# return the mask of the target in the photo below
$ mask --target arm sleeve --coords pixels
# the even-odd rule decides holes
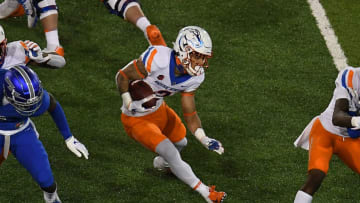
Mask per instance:
[[[56,107],[54,111],[50,112],[49,112],[51,116],[57,127],[64,139],[65,140],[70,137],[72,136],[72,134],[69,127],[65,114],[59,102],[56,102]]]

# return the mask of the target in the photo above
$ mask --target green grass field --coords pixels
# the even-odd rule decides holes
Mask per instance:
[[[169,46],[175,40],[178,30],[187,25],[197,25],[206,29],[212,38],[214,54],[205,81],[197,92],[197,109],[208,136],[220,140],[225,148],[225,154],[221,156],[207,150],[188,132],[188,145],[182,153],[183,159],[189,163],[196,174],[205,184],[215,184],[217,188],[228,193],[227,203],[247,202],[252,203],[293,202],[296,193],[306,179],[308,152],[294,147],[293,142],[311,119],[325,109],[332,96],[337,71],[310,10],[308,3],[304,0],[229,0],[225,1],[205,0],[201,1],[181,0],[142,0],[143,10],[153,24],[157,24]],[[173,176],[157,172],[152,166],[153,154],[125,135],[120,119],[121,99],[116,89],[114,78],[117,71],[131,60],[138,57],[148,46],[143,33],[134,26],[107,12],[100,1],[65,1],[57,0],[60,9],[59,30],[60,40],[65,49],[67,64],[65,68],[57,70],[34,67],[47,90],[53,94],[62,105],[74,135],[87,146],[90,153],[89,160],[79,159],[69,151],[48,114],[34,119],[42,142],[47,150],[55,178],[58,184],[58,192],[63,202],[170,202],[203,202],[202,197]],[[328,14],[329,18],[349,61],[349,65],[356,66],[360,64],[359,52],[360,40],[360,6],[356,0],[346,1],[321,1]],[[42,192],[27,172],[11,155],[0,168],[0,202],[42,202]],[[314,202],[359,202],[360,196],[358,192],[360,178],[334,156],[327,177],[314,198]],[[42,46],[46,45],[41,25],[32,30],[27,28],[25,17],[1,20],[9,41],[30,39]],[[181,116],[180,97],[176,95],[165,100]]]

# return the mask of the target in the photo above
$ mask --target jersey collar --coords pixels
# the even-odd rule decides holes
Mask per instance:
[[[170,63],[170,67],[169,65],[170,70],[169,71],[170,75],[171,85],[174,85],[185,82],[186,81],[192,77],[188,74],[186,74],[178,76],[175,75],[175,69],[178,69],[179,71],[183,71],[183,69],[182,65],[177,65],[176,61],[175,52],[173,51],[171,52]]]

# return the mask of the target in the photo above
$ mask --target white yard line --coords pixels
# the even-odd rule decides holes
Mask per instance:
[[[339,43],[336,35],[326,15],[326,13],[319,0],[307,0],[309,4],[312,11],[312,13],[315,18],[317,22],[317,26],[318,26],[326,42],[326,44],[330,53],[333,58],[334,63],[336,67],[339,71],[343,69],[348,66],[347,61],[347,59]]]

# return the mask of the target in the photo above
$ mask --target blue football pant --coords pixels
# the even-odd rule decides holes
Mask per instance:
[[[11,152],[22,166],[30,173],[33,178],[38,184],[41,188],[50,187],[54,183],[54,179],[48,158],[48,156],[42,143],[37,137],[37,133],[35,129],[32,124],[28,124],[30,125],[22,131],[16,134],[11,136],[10,145],[10,150]],[[0,152],[2,152],[4,144],[4,136],[0,136]]]

